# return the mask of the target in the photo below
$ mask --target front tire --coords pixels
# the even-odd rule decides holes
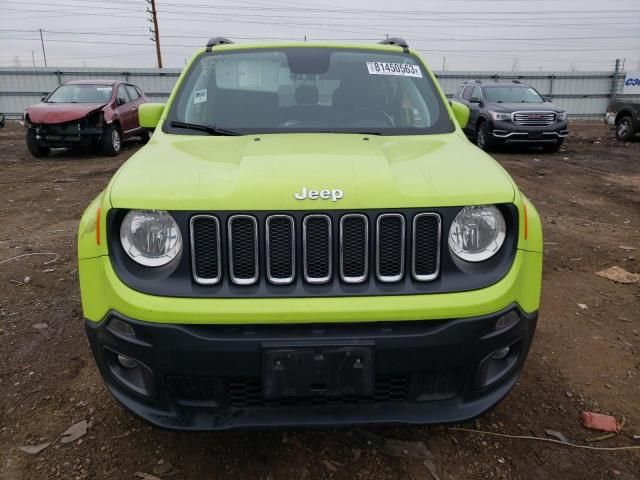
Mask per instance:
[[[48,156],[50,152],[50,148],[38,144],[36,131],[32,128],[28,128],[26,135],[26,141],[27,147],[32,156],[36,158],[40,158]]]
[[[103,131],[101,142],[101,147],[104,154],[108,156],[115,156],[119,154],[121,150],[122,146],[122,137],[117,125],[112,124],[106,126]]]
[[[616,123],[616,139],[623,141],[630,141],[636,133],[631,116],[622,116]]]
[[[488,124],[486,121],[482,121],[477,125],[476,143],[478,147],[484,151],[488,151],[492,149],[495,145],[495,143],[491,137],[489,130]]]

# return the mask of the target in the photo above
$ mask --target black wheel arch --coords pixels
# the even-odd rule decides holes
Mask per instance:
[[[618,111],[615,118],[615,123],[616,125],[620,122],[622,118],[627,117],[631,117],[632,121],[635,123],[639,122],[638,121],[638,117],[637,112],[632,108],[628,107],[624,107]]]

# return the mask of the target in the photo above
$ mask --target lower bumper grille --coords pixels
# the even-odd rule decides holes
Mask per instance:
[[[177,403],[186,405],[217,406],[222,404],[233,407],[248,407],[292,405],[353,404],[416,401],[420,402],[440,400],[452,398],[458,393],[460,382],[460,375],[458,370],[443,370],[430,372],[420,372],[391,375],[376,375],[374,383],[374,393],[370,396],[324,395],[320,394],[308,397],[267,400],[263,398],[261,377],[206,378],[188,377],[170,377],[169,382]]]

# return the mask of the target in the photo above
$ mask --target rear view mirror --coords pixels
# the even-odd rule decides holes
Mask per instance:
[[[139,123],[141,127],[151,129],[156,128],[159,122],[165,107],[165,103],[143,103],[138,108],[138,113]]]
[[[462,128],[466,128],[469,118],[470,112],[469,108],[465,105],[459,102],[455,101],[451,101],[450,104],[453,111],[455,117],[461,129]]]

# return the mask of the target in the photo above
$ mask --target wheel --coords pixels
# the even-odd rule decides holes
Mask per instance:
[[[564,139],[560,139],[553,144],[549,144],[543,145],[543,150],[546,152],[551,153],[555,153],[559,151],[564,141]]]
[[[622,116],[616,123],[616,136],[619,140],[626,141],[630,141],[635,134],[635,130],[633,124],[632,118],[629,116]]]
[[[103,131],[101,142],[101,147],[104,154],[110,156],[116,156],[120,151],[122,147],[122,137],[117,125],[112,124],[106,126]]]
[[[51,148],[39,145],[36,136],[36,131],[32,128],[28,128],[26,135],[26,140],[27,148],[34,158],[39,158],[47,156],[50,152],[50,149]]]
[[[488,151],[495,146],[495,143],[491,137],[489,130],[488,125],[486,121],[482,121],[478,124],[476,138],[476,143],[479,148],[485,151]]]

